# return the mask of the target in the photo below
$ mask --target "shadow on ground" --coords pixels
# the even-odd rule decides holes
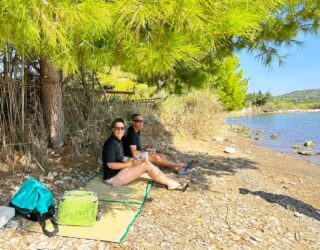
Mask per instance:
[[[251,191],[247,189],[241,188],[240,187],[239,192],[244,195],[249,194],[256,196],[258,196],[269,202],[278,204],[293,211],[298,212],[316,220],[320,221],[320,210],[304,202],[286,195],[276,194],[266,192],[262,191]]]
[[[212,178],[217,177],[228,176],[236,174],[239,170],[252,169],[258,169],[258,163],[245,158],[239,157],[220,156],[216,156],[203,153],[195,152],[190,152],[186,153],[174,149],[170,149],[162,152],[168,159],[177,162],[184,162],[193,160],[196,161],[195,165],[195,169],[188,174],[181,177],[187,179],[195,185],[197,185],[200,187],[205,188],[212,183]],[[162,168],[163,171],[167,173],[172,173],[172,171],[165,168]]]

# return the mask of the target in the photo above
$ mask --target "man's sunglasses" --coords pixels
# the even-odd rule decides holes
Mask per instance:
[[[132,120],[135,122],[139,123],[143,123],[145,121],[143,120]]]
[[[118,131],[122,130],[123,132],[125,129],[125,127],[115,127],[114,129]]]

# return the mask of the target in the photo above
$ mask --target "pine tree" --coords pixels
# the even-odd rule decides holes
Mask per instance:
[[[105,65],[120,65],[126,70],[160,87],[170,81],[178,91],[185,85],[198,84],[194,81],[181,81],[183,75],[187,76],[194,72],[199,79],[204,78],[203,70],[231,55],[237,49],[259,50],[266,65],[278,54],[276,47],[282,44],[293,44],[299,32],[317,32],[319,28],[319,0],[258,0],[254,1],[242,0],[180,0],[172,1],[164,0],[152,1],[130,0],[109,1],[95,0],[30,0],[26,1],[14,0],[0,0],[0,44],[8,43],[13,45],[22,56],[29,58],[35,58],[40,60],[44,112],[51,145],[57,148],[63,144],[62,77],[87,67],[97,69]]]
[[[110,18],[107,4],[103,1],[99,1],[85,0],[81,1],[59,0],[31,0],[27,1],[11,0],[0,0],[0,43],[10,43],[16,48],[19,54],[25,57],[40,60],[41,76],[41,85],[44,115],[45,120],[49,135],[49,144],[53,147],[61,147],[63,143],[64,117],[63,110],[62,78],[68,74],[76,72],[80,65],[96,66],[98,63],[103,64],[108,62],[108,53],[105,48],[100,48],[96,43],[105,36],[106,30],[110,25]]]

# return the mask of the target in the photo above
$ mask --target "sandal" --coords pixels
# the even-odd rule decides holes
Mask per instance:
[[[177,174],[182,175],[190,173],[191,170],[194,164],[194,163],[192,160],[191,162],[187,162],[185,167],[181,170],[179,170],[178,169]]]
[[[184,184],[180,184],[176,187],[172,188],[170,188],[167,186],[166,185],[167,190],[171,190],[182,191],[182,192],[186,191],[186,189],[190,186],[186,183]]]

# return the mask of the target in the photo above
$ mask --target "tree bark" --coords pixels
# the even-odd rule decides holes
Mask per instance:
[[[57,148],[61,148],[63,146],[64,128],[64,123],[63,100],[62,79],[62,75],[60,71],[54,67],[48,59],[41,59],[40,62],[41,88],[42,101],[44,117],[45,124],[48,132],[49,147]]]

